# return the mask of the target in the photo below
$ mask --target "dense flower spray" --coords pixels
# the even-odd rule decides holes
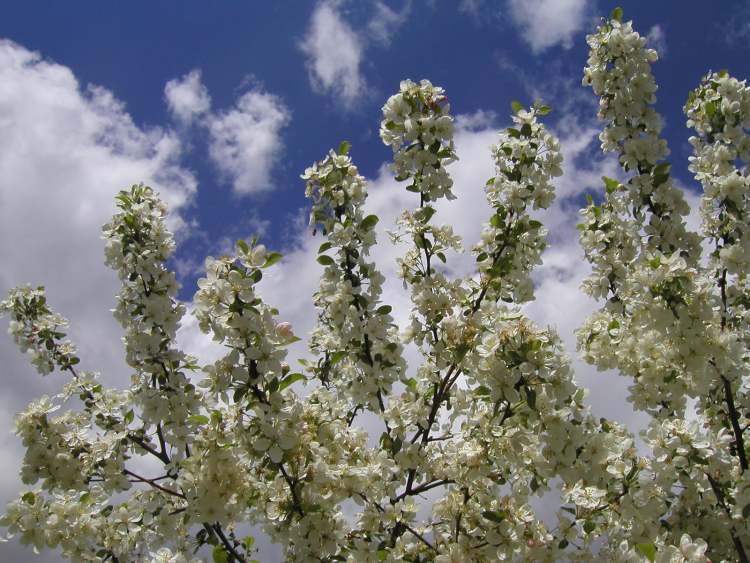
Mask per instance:
[[[325,268],[313,300],[319,315],[300,372],[291,369],[286,347],[301,338],[257,290],[265,271],[283,258],[255,240],[239,240],[232,256],[209,257],[192,304],[200,328],[227,351],[206,367],[176,347],[175,335],[187,307],[177,300],[175,275],[165,266],[175,244],[165,225],[166,208],[152,189],[139,184],[117,195],[118,214],[104,228],[107,262],[123,282],[114,312],[123,329],[131,382],[121,390],[104,388],[96,373],[81,370],[75,346],[65,338],[66,321],[49,308],[43,288],[18,287],[0,305],[15,341],[42,375],[58,370],[68,377],[61,394],[36,400],[16,418],[16,431],[27,451],[20,474],[30,488],[9,505],[1,525],[36,550],[55,547],[73,561],[189,562],[209,552],[216,562],[251,562],[254,550],[246,525],[260,525],[290,561],[411,562],[518,561],[746,561],[750,542],[750,473],[745,435],[750,425],[749,329],[750,87],[722,72],[707,75],[685,105],[694,153],[689,167],[703,187],[701,234],[687,230],[688,205],[672,178],[655,103],[654,52],[617,9],[588,39],[591,50],[583,81],[600,97],[601,149],[616,155],[623,171],[582,209],[581,242],[592,270],[582,289],[603,304],[578,330],[580,352],[587,361],[632,379],[630,400],[652,417],[641,453],[627,428],[591,415],[554,329],[535,326],[521,307],[535,297],[531,275],[548,242],[542,214],[554,199],[554,179],[563,173],[559,141],[541,120],[552,110],[538,101],[527,108],[514,101],[512,120],[491,150],[496,170],[484,187],[492,211],[471,251],[477,266],[472,276],[453,276],[450,259],[465,246],[450,226],[438,223],[437,201],[455,199],[449,165],[457,159],[450,106],[442,87],[405,80],[384,105],[380,136],[393,151],[393,172],[415,199],[389,236],[407,248],[398,261],[398,274],[413,301],[408,323],[398,328],[383,295],[384,277],[370,258],[379,218],[366,212],[367,187],[344,143],[303,172],[312,230],[324,236],[316,259]],[[406,366],[405,346],[418,349],[417,365]],[[381,421],[376,429],[361,425],[362,413]],[[534,507],[542,499],[553,515],[545,518]]]

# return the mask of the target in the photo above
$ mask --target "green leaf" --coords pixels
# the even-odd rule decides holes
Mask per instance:
[[[530,229],[539,229],[543,225],[540,221],[536,220],[530,220],[528,223]]]
[[[346,141],[342,141],[339,146],[338,150],[338,154],[341,155],[347,155],[351,147],[352,146],[350,142]]]
[[[612,193],[620,187],[620,182],[614,179],[610,178],[606,176],[602,176],[602,180],[604,181],[606,188],[607,193]]]
[[[445,254],[442,252],[436,252],[435,256],[436,255],[443,263],[446,263],[447,261]]]
[[[326,266],[335,264],[335,262],[333,258],[327,255],[322,255],[317,258],[317,262],[322,265]]]
[[[522,133],[518,130],[514,128],[507,128],[506,131],[509,136],[513,138],[520,138],[521,134]]]
[[[614,8],[611,14],[611,19],[616,21],[621,22],[624,15],[624,12],[622,8],[618,6],[618,7]]]
[[[526,123],[525,122],[521,128],[521,133],[523,136],[530,137],[532,133],[532,130],[530,124]]]
[[[527,387],[526,390],[527,403],[530,408],[534,410],[536,410],[536,392],[533,388]]]
[[[512,101],[511,104],[512,112],[517,113],[523,109],[523,105],[518,101]]]
[[[463,343],[456,346],[455,353],[455,362],[457,363],[461,362],[468,352],[469,350],[469,345]]]
[[[366,230],[368,230],[372,228],[378,223],[379,219],[376,215],[369,215],[363,219],[361,223],[361,227]]]
[[[337,363],[346,356],[346,352],[344,351],[338,351],[331,354],[329,362],[331,366],[335,365]]]
[[[417,390],[417,380],[414,378],[408,378],[405,383],[407,387],[413,390]]]
[[[318,250],[318,254],[320,254],[328,250],[332,247],[332,243],[329,241],[322,243]]]
[[[191,422],[198,424],[206,424],[209,422],[209,418],[207,416],[203,415],[192,415],[187,419]]]
[[[537,113],[538,115],[543,116],[549,114],[552,110],[551,106],[546,105],[542,105],[537,108]]]
[[[134,418],[134,412],[131,408],[124,416],[124,421],[126,425],[127,425],[133,422]]]
[[[376,553],[378,561],[385,561],[387,558],[387,551],[383,549],[379,549]]]
[[[240,239],[236,241],[236,245],[243,251],[241,252],[248,253],[249,251],[249,247],[247,243],[244,239]]]
[[[213,549],[212,556],[214,563],[228,563],[229,558],[227,553],[222,546],[216,545]]]
[[[273,252],[267,256],[266,260],[262,267],[262,269],[273,265],[280,261],[283,257],[283,255],[277,252]]]
[[[490,268],[486,271],[487,275],[492,279],[501,277],[503,275],[503,271],[501,267],[500,266],[496,264]]]
[[[493,185],[495,182],[496,177],[490,177],[486,182],[486,186]]]
[[[34,493],[30,491],[24,493],[21,498],[23,502],[29,505],[34,505],[36,501],[36,497]]]
[[[715,115],[716,111],[716,106],[714,102],[709,102],[705,103],[704,107],[705,111],[709,118],[711,118]]]
[[[671,167],[671,163],[665,162],[658,165],[653,169],[652,174],[654,187],[657,187],[666,182],[669,178],[669,174]]]
[[[596,524],[591,520],[586,520],[584,524],[584,530],[586,533],[590,533],[594,531],[596,527]]]
[[[657,255],[650,260],[649,261],[649,266],[653,269],[658,269],[661,264],[660,256]]]
[[[429,222],[432,217],[436,212],[436,209],[430,206],[426,206],[421,208],[415,212],[415,217],[423,223]]]
[[[491,394],[491,390],[486,386],[482,385],[474,389],[474,394],[478,396],[490,396]]]
[[[484,518],[496,523],[500,523],[504,521],[508,516],[508,512],[503,510],[499,510],[495,511],[483,511],[482,515]]]
[[[655,545],[652,543],[637,543],[636,546],[636,550],[644,556],[650,561],[655,561],[656,553],[657,553]]]
[[[252,548],[255,542],[255,540],[254,536],[250,535],[243,538],[242,542],[246,550]]]
[[[306,379],[304,375],[300,373],[294,373],[288,375],[283,379],[279,385],[279,392],[290,386],[296,382],[301,381]]]
[[[376,309],[376,313],[382,315],[384,315],[389,314],[392,310],[392,306],[388,305],[382,305]]]
[[[501,217],[496,214],[490,217],[490,225],[496,228],[500,228],[501,227],[503,222]]]
[[[279,381],[278,377],[274,377],[267,385],[267,389],[269,393],[274,393],[278,391],[279,389]]]
[[[482,262],[486,260],[488,258],[488,254],[485,252],[481,252],[476,258],[476,262]]]

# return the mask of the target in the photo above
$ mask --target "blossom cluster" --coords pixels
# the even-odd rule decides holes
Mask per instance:
[[[6,299],[0,302],[0,315],[10,315],[9,332],[22,352],[30,354],[30,360],[40,374],[45,375],[57,368],[65,370],[79,363],[75,348],[69,340],[60,340],[66,335],[62,330],[68,325],[67,320],[48,309],[44,287],[33,288],[26,286],[12,289]]]
[[[750,263],[750,230],[748,223],[750,216],[750,180],[748,168],[750,161],[750,136],[747,132],[750,127],[750,87],[724,72],[710,74],[703,78],[700,86],[690,94],[685,110],[688,120],[688,126],[693,128],[698,135],[689,138],[695,153],[690,159],[690,169],[704,188],[701,210],[704,233],[718,245],[712,259],[716,265],[731,274],[746,272]],[[738,162],[743,164],[742,168],[737,167]]]
[[[477,268],[471,276],[454,277],[446,255],[464,247],[451,227],[434,222],[438,201],[454,199],[447,165],[454,161],[453,124],[444,90],[427,82],[404,81],[382,109],[381,140],[393,148],[395,177],[420,199],[399,218],[393,240],[408,243],[397,273],[412,296],[411,316],[401,332],[382,297],[384,278],[370,259],[379,217],[366,213],[367,183],[351,160],[347,141],[302,174],[312,207],[310,225],[325,236],[316,260],[325,268],[313,299],[319,314],[300,373],[287,364],[287,347],[299,339],[257,288],[266,270],[284,258],[255,240],[238,240],[233,256],[209,257],[192,304],[200,329],[226,348],[225,356],[201,368],[173,342],[186,307],[176,299],[177,280],[165,265],[175,246],[165,223],[166,208],[152,189],[139,184],[117,195],[119,211],[105,228],[106,260],[123,281],[114,316],[122,323],[132,382],[125,390],[106,389],[94,372],[78,371],[76,349],[64,336],[65,320],[50,310],[42,288],[15,288],[0,305],[0,313],[11,315],[10,333],[42,375],[58,369],[72,375],[60,394],[33,402],[15,420],[26,453],[20,475],[31,488],[10,504],[0,524],[35,549],[56,548],[75,561],[194,562],[209,549],[214,562],[252,563],[253,539],[239,535],[245,525],[260,525],[289,561],[434,561],[681,561],[747,560],[750,538],[750,471],[745,436],[750,424],[748,257],[748,179],[750,88],[722,72],[708,75],[687,102],[686,113],[696,132],[691,169],[704,186],[704,235],[716,245],[708,260],[700,260],[700,238],[685,227],[686,203],[670,176],[651,71],[656,55],[617,8],[588,40],[591,49],[584,80],[600,97],[602,150],[618,154],[622,179],[605,178],[605,194],[582,210],[581,241],[593,270],[583,289],[604,303],[578,330],[579,345],[585,360],[633,379],[630,401],[652,416],[641,445],[621,423],[593,416],[554,329],[537,327],[522,310],[533,297],[532,270],[541,260],[547,232],[539,219],[554,199],[553,179],[563,173],[560,143],[539,120],[551,110],[537,101],[527,110],[514,101],[512,122],[491,150],[496,169],[485,190],[492,212],[473,251]],[[559,499],[552,524],[537,507]],[[415,366],[407,366],[404,357],[408,344],[420,352]],[[379,430],[356,417],[365,410],[383,424]],[[58,412],[77,395],[83,405]]]
[[[705,356],[687,344],[696,336],[705,332],[704,321],[711,308],[709,289],[696,277],[700,252],[698,235],[687,231],[684,219],[689,210],[681,191],[674,186],[669,163],[662,161],[669,153],[666,143],[661,137],[661,119],[654,109],[656,85],[650,66],[657,58],[656,52],[646,48],[646,39],[633,30],[631,22],[621,22],[621,16],[611,18],[600,26],[596,34],[587,36],[590,52],[583,79],[600,98],[599,118],[606,122],[601,138],[603,151],[617,153],[624,173],[631,175],[625,183],[604,177],[606,188],[603,202],[598,206],[590,197],[588,206],[582,210],[581,243],[593,271],[584,284],[583,289],[595,298],[608,298],[604,307],[589,318],[579,330],[579,345],[586,359],[602,369],[617,367],[626,375],[634,377],[636,383],[630,397],[638,407],[663,415],[684,411],[686,394],[694,396],[705,389]],[[665,332],[682,336],[664,339]]]
[[[376,215],[365,215],[363,207],[367,194],[367,184],[348,154],[349,146],[344,142],[338,153],[332,151],[322,160],[306,170],[302,177],[306,183],[306,196],[312,200],[311,225],[322,228],[328,239],[320,246],[317,261],[326,267],[313,301],[320,311],[318,324],[311,335],[310,350],[321,357],[314,371],[324,385],[332,384],[342,391],[341,400],[353,402],[351,410],[364,406],[375,412],[384,410],[384,396],[390,393],[393,383],[401,378],[405,370],[400,343],[389,305],[380,302],[384,277],[366,258],[376,241],[375,229],[378,219]]]
[[[689,209],[671,179],[666,144],[659,136],[662,124],[653,107],[656,87],[649,65],[657,58],[628,22],[623,24],[620,12],[604,23],[588,40],[591,51],[584,79],[600,97],[599,117],[607,123],[600,138],[604,152],[617,152],[627,181],[604,178],[606,190],[600,206],[592,200],[582,212],[581,242],[594,271],[583,287],[591,295],[607,302],[578,329],[579,346],[585,359],[601,369],[615,368],[633,379],[629,397],[635,407],[654,415],[645,437],[653,455],[642,460],[619,500],[618,523],[610,522],[608,554],[628,561],[645,555],[652,560],[746,559],[750,532],[743,516],[748,465],[744,434],[748,420],[739,406],[747,404],[747,339],[743,251],[746,216],[747,197],[746,170],[737,170],[736,162],[747,156],[747,88],[724,72],[708,75],[686,104],[688,123],[698,134],[690,139],[695,151],[690,167],[704,186],[702,209],[705,237],[716,245],[707,263],[700,261],[700,237],[688,231],[683,218]],[[623,535],[624,505],[641,508],[627,533]]]
[[[444,166],[457,159],[453,142],[453,119],[450,115],[450,106],[442,88],[434,86],[426,79],[417,84],[409,80],[401,81],[399,92],[390,97],[382,109],[383,115],[380,131],[380,137],[385,144],[392,147],[394,154],[393,167],[397,180],[401,181],[412,178],[413,182],[410,190],[421,193],[425,201],[434,201],[442,197],[455,198],[451,190],[453,183]]]
[[[487,180],[486,197],[495,212],[483,229],[481,243],[474,249],[479,269],[483,276],[483,285],[491,294],[490,298],[520,303],[533,299],[533,287],[529,275],[534,266],[541,263],[541,254],[545,247],[546,232],[540,221],[530,218],[529,209],[546,209],[555,198],[551,180],[562,174],[559,142],[538,120],[538,116],[546,115],[550,111],[549,107],[538,104],[527,110],[517,106],[513,118],[514,126],[501,132],[499,141],[492,149],[495,165],[495,176]]]
[[[103,228],[106,264],[116,270],[122,283],[114,314],[125,330],[124,338],[127,363],[136,370],[132,383],[133,399],[140,408],[139,416],[147,426],[160,424],[177,445],[187,442],[190,430],[187,418],[198,411],[200,399],[184,370],[194,369],[195,360],[174,347],[174,337],[186,308],[175,297],[178,289],[175,274],[166,268],[165,263],[174,251],[174,240],[165,223],[166,207],[150,187],[136,184],[129,191],[121,191],[116,197],[120,211]]]

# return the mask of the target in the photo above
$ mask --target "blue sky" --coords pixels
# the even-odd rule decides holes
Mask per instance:
[[[481,109],[497,112],[501,123],[513,98],[530,103],[532,88],[558,109],[575,96],[593,97],[577,85],[586,56],[585,33],[592,29],[598,15],[609,13],[616,3],[567,0],[560,2],[449,2],[417,0],[410,2],[226,2],[208,10],[198,2],[137,2],[104,6],[99,3],[15,3],[3,11],[0,35],[71,69],[82,86],[93,83],[113,92],[138,127],[175,127],[164,100],[164,83],[199,68],[215,112],[229,111],[241,94],[254,89],[276,96],[289,115],[288,124],[280,129],[277,161],[269,166],[271,189],[246,197],[232,196],[231,181],[208,158],[206,129],[194,127],[180,131],[180,140],[187,145],[179,163],[195,175],[199,190],[184,217],[197,220],[202,234],[185,241],[180,250],[181,259],[212,250],[211,243],[225,237],[236,238],[257,229],[259,219],[269,221],[263,238],[275,246],[288,244],[289,222],[305,204],[299,172],[344,138],[354,142],[354,155],[363,173],[371,177],[390,154],[377,137],[380,106],[402,78],[428,78],[446,88],[455,113],[471,113]],[[748,3],[721,1],[710,4],[695,2],[632,2],[625,5],[626,18],[633,18],[644,35],[657,28],[667,53],[655,69],[660,86],[659,107],[665,117],[677,173],[686,180],[687,135],[681,111],[687,92],[707,69],[728,68],[739,76],[748,75],[747,42]],[[311,56],[303,51],[316,15],[324,7],[356,38],[360,61],[352,69],[361,82],[356,95],[342,99],[335,84],[316,88],[309,78]],[[319,56],[334,58],[350,47],[344,44]],[[334,81],[351,80],[350,67]],[[563,116],[559,111],[550,117],[553,122]],[[387,32],[377,33],[378,20]],[[192,283],[186,283],[185,294],[191,293]]]
[[[112,212],[115,192],[141,180],[157,187],[170,205],[179,248],[174,262],[184,286],[179,297],[190,301],[204,256],[225,252],[232,241],[255,234],[287,255],[263,283],[266,297],[303,337],[316,319],[310,300],[320,271],[313,258],[320,240],[312,240],[305,228],[307,203],[299,173],[343,139],[353,142],[352,157],[371,182],[370,209],[382,215],[375,258],[388,278],[384,300],[394,304],[398,322],[406,322],[410,305],[394,277],[394,259],[401,251],[388,246],[385,232],[402,206],[414,203],[383,166],[391,156],[378,137],[381,106],[403,78],[427,78],[446,89],[457,121],[456,141],[461,160],[452,167],[459,200],[440,211],[471,247],[486,216],[481,188],[492,173],[489,145],[508,120],[511,99],[528,104],[540,97],[555,109],[547,121],[562,141],[565,175],[557,182],[558,202],[542,220],[550,227],[552,244],[535,278],[538,300],[526,309],[537,322],[558,326],[571,356],[576,355],[573,331],[594,305],[577,291],[586,271],[574,229],[583,194],[601,189],[600,175],[618,175],[615,161],[599,153],[595,97],[580,84],[587,55],[585,35],[618,4],[599,0],[412,0],[339,0],[204,3],[177,1],[110,3],[88,1],[71,3],[15,2],[4,7],[0,25],[0,254],[0,293],[25,282],[47,285],[52,305],[71,320],[71,334],[81,349],[85,369],[98,369],[109,384],[122,386],[128,379],[118,327],[109,313],[119,283],[104,266],[99,228]],[[659,87],[657,107],[664,117],[674,173],[695,205],[698,191],[686,167],[690,150],[682,105],[705,71],[726,68],[739,79],[750,78],[750,1],[622,2],[626,16],[662,55],[654,70]],[[0,400],[0,427],[12,428],[12,415],[34,397],[57,390],[61,379],[37,377],[8,339],[0,339],[5,391]],[[627,381],[597,374],[573,358],[579,381],[589,388],[592,408],[637,428],[644,422],[625,402]],[[11,433],[0,434],[0,505],[16,495],[20,485],[16,475],[23,452]],[[218,353],[186,318],[179,338],[187,350],[208,361]],[[449,264],[455,275],[469,274],[473,261],[464,255]],[[24,560],[15,544],[0,544],[0,560]],[[292,359],[305,353],[301,344],[290,352]]]

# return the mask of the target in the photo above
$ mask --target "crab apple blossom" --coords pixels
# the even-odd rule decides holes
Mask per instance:
[[[191,307],[200,329],[223,347],[224,353],[207,366],[177,347],[175,335],[188,308],[177,299],[177,280],[166,264],[176,245],[165,224],[166,208],[153,189],[139,184],[117,195],[118,212],[103,229],[106,262],[123,282],[113,314],[122,325],[131,380],[119,389],[105,388],[96,372],[80,370],[76,348],[65,336],[67,321],[51,310],[43,288],[17,287],[0,304],[0,311],[10,317],[9,333],[42,376],[58,370],[67,380],[58,394],[37,399],[16,417],[16,432],[26,452],[20,474],[28,489],[7,507],[1,526],[33,549],[55,548],[72,561],[193,562],[208,553],[218,562],[251,562],[256,551],[247,526],[260,526],[289,561],[352,562],[586,561],[661,562],[748,561],[750,542],[750,473],[746,435],[750,422],[750,136],[750,88],[724,71],[707,74],[684,105],[694,153],[688,167],[703,187],[701,232],[687,228],[688,203],[671,175],[651,67],[658,55],[617,9],[587,39],[590,51],[583,81],[600,98],[601,150],[615,155],[622,171],[581,209],[580,242],[592,270],[581,289],[601,303],[578,330],[579,351],[586,361],[630,379],[630,402],[651,417],[640,446],[627,427],[592,415],[555,329],[534,325],[522,306],[534,299],[533,269],[542,262],[548,234],[542,222],[564,168],[559,140],[544,124],[549,106],[513,104],[512,123],[489,150],[495,169],[484,188],[491,211],[470,251],[476,263],[472,275],[456,275],[450,259],[465,246],[450,225],[441,223],[437,202],[455,199],[450,164],[458,159],[453,139],[454,121],[445,91],[428,81],[404,81],[382,108],[381,140],[393,150],[392,171],[414,198],[389,235],[406,246],[396,271],[413,303],[405,326],[398,326],[384,292],[384,276],[371,258],[379,217],[364,210],[369,188],[344,142],[302,173],[313,234],[323,236],[316,259],[324,268],[313,300],[318,316],[299,372],[292,369],[287,347],[302,337],[261,294],[257,283],[282,257],[254,239],[238,241],[231,256],[208,257]],[[363,412],[380,422],[375,431],[361,424]],[[417,350],[417,365],[406,364],[407,346]],[[537,508],[541,500],[555,515],[544,518]]]

